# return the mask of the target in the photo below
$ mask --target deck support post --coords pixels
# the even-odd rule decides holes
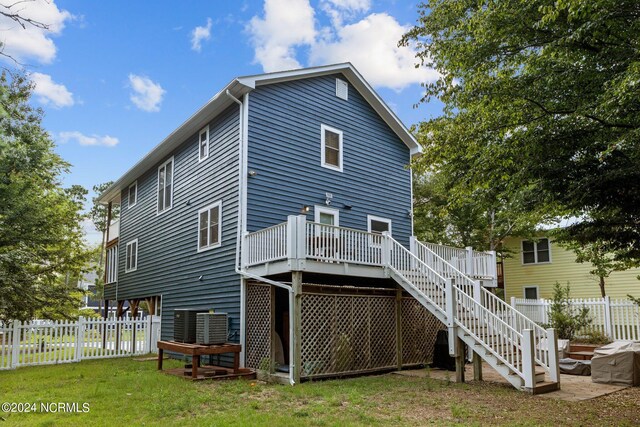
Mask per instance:
[[[456,303],[455,290],[452,279],[450,278],[446,278],[445,287],[445,306],[447,319],[446,324],[448,331],[448,347],[450,356],[457,356],[459,349],[456,343],[457,335],[457,327],[455,321],[455,315],[457,311]]]
[[[465,353],[464,349],[466,344],[459,338],[457,337],[455,338],[456,346],[455,364],[456,368],[456,383],[465,383]]]
[[[398,288],[396,291],[396,340],[397,366],[398,370],[402,369],[403,362],[402,357],[403,352],[402,331],[402,289]]]
[[[291,322],[293,322],[293,335],[291,338],[291,345],[293,345],[293,359],[292,363],[293,371],[293,378],[296,384],[300,382],[302,370],[301,361],[301,307],[302,285],[302,271],[292,271],[293,308],[293,312],[291,315]]]
[[[467,276],[473,276],[475,272],[474,271],[473,249],[473,247],[469,246],[468,246],[464,249],[466,249],[466,262],[465,267],[466,271],[465,272]]]
[[[477,352],[473,351],[473,365],[474,377],[474,381],[481,381],[483,380],[482,369],[482,360],[480,356]]]

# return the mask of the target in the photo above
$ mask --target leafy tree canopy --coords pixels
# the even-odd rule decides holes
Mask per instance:
[[[600,242],[618,257],[640,261],[640,5],[637,0],[430,0],[419,6],[419,22],[403,37],[401,44],[417,44],[421,62],[439,71],[442,77],[435,83],[426,85],[425,101],[437,96],[445,105],[443,116],[420,124],[418,134],[425,151],[416,166],[423,171],[436,171],[454,176],[457,180],[451,191],[452,198],[473,203],[475,191],[492,189],[498,198],[516,200],[533,214],[581,217],[582,221],[568,228],[565,238],[583,243]]]
[[[83,217],[81,212],[87,191],[78,185],[63,189],[60,180],[61,174],[67,171],[69,165],[54,152],[54,145],[49,135],[41,126],[42,112],[31,107],[28,102],[32,91],[31,83],[21,74],[9,74],[5,72],[0,78],[0,320],[20,319],[25,320],[33,317],[36,313],[51,312],[64,316],[64,306],[77,302],[75,282],[67,280],[68,275],[77,278],[86,264],[88,255],[83,240],[83,231],[80,224]]]

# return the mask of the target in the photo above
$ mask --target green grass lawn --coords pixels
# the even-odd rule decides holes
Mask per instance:
[[[280,425],[463,425],[635,425],[640,423],[640,388],[629,389],[591,401],[571,403],[531,396],[503,386],[485,383],[460,385],[428,378],[403,377],[391,374],[347,379],[304,383],[296,387],[263,384],[245,380],[193,382],[158,372],[153,361],[139,362],[127,358],[86,361],[71,364],[21,368],[13,371],[0,371],[0,402],[36,403],[39,411],[40,402],[57,402],[89,404],[89,413],[0,413],[0,426],[61,425],[93,426],[110,425]],[[181,366],[181,361],[165,361],[165,368]]]

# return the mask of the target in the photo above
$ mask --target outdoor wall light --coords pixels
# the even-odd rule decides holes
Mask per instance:
[[[304,205],[301,210],[300,213],[305,214],[309,212],[310,210],[310,206],[306,205]]]
[[[249,169],[248,174],[250,177],[254,177],[258,175],[258,172],[254,170],[250,170]]]

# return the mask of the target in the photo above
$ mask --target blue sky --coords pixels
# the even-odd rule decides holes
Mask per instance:
[[[56,141],[59,154],[73,165],[70,174],[64,177],[64,185],[79,184],[91,189],[94,184],[116,179],[231,80],[235,76],[347,61],[353,63],[407,126],[440,114],[441,106],[437,102],[413,108],[421,96],[420,82],[433,81],[438,75],[432,70],[415,68],[415,52],[409,48],[397,48],[397,40],[417,19],[416,3],[388,0],[281,0],[178,2],[36,0],[21,7],[24,14],[50,25],[49,31],[30,28],[26,30],[5,22],[1,30],[6,51],[24,64],[36,85],[33,102],[45,110],[44,125]]]

